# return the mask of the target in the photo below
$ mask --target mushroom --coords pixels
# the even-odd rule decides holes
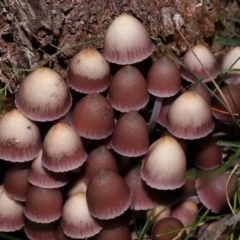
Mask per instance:
[[[151,55],[154,49],[154,46],[147,31],[143,25],[137,19],[127,13],[123,13],[116,18],[115,18],[108,28],[104,38],[104,43],[103,56],[110,62],[120,64],[122,65],[131,64],[142,61]]]
[[[78,192],[70,197],[65,203],[62,210],[62,216],[60,224],[64,233],[65,234],[70,237],[75,239],[78,238],[83,238],[83,239],[91,237],[95,235],[100,232],[101,229],[103,228],[104,222],[96,219],[92,216],[90,215],[86,199],[86,194],[81,192]]]
[[[88,94],[97,92],[101,92],[107,89],[109,85],[111,77],[110,68],[109,64],[97,50],[92,48],[82,50],[76,54],[74,56],[70,62],[68,67],[67,76],[67,80],[70,86],[75,90],[79,92]]]
[[[4,185],[0,185],[0,231],[3,232],[11,232],[19,230],[24,226],[24,218],[23,214],[24,206],[20,203],[8,197],[3,186]]]
[[[191,82],[195,82],[199,79],[203,81],[204,82],[210,82],[212,78],[215,79],[218,75],[218,68],[216,60],[211,52],[207,47],[202,44],[197,44],[186,52],[183,58],[183,62],[186,66],[188,68],[182,67],[181,68],[181,75],[184,80]]]
[[[159,114],[161,110],[163,98],[167,97],[171,97],[177,94],[179,91],[181,87],[181,79],[180,72],[178,67],[173,60],[166,56],[161,56],[150,68],[147,76],[148,90],[152,95],[156,97],[151,116],[149,122],[149,129],[150,133],[151,133],[158,119]]]
[[[13,108],[13,110],[6,112],[0,120],[0,157],[1,159],[13,162],[21,162],[30,161],[37,156],[41,148],[42,142],[40,132],[36,124],[30,120],[25,117],[19,110]]]
[[[121,112],[128,112],[131,110],[137,111],[143,108],[147,104],[149,97],[147,89],[147,85],[146,81],[140,71],[136,68],[128,65],[123,67],[114,75],[109,87],[108,96],[109,101],[113,108]]]
[[[226,194],[228,195],[228,199],[231,200],[233,197],[238,185],[238,176],[235,174],[232,175],[228,183],[227,185],[227,183],[228,177],[229,179],[230,174],[229,172],[221,173],[220,174],[215,172],[208,171],[206,176],[201,177],[196,179],[196,185],[197,193],[201,203],[208,209],[210,210],[214,213],[220,213],[220,211],[224,209],[223,208],[227,206],[227,201]]]
[[[42,150],[41,150],[37,158],[32,162],[28,178],[28,180],[32,185],[37,186],[43,188],[58,188],[64,186],[69,182],[70,178],[70,176],[69,172],[54,172],[50,171],[44,167],[43,168],[42,161]]]
[[[149,136],[147,124],[143,118],[140,114],[134,111],[130,111],[122,116],[117,122],[114,126],[111,144],[114,151],[124,156],[131,157],[135,157],[143,155],[147,152],[149,143]]]
[[[14,199],[15,200],[24,202],[26,199],[27,192],[29,187],[28,176],[29,174],[30,164],[29,162],[26,162],[22,163],[12,163],[6,172],[4,179],[4,188],[6,192],[9,197]]]
[[[87,185],[88,183],[94,174],[98,169],[103,168],[110,170],[117,173],[118,172],[118,168],[116,160],[113,155],[111,151],[104,146],[100,146],[89,152],[87,159],[83,167],[82,175],[84,180]]]
[[[122,177],[116,173],[112,171],[102,168],[100,168],[93,176],[88,184],[86,194],[87,202],[89,210],[92,216],[102,220],[106,220],[115,218],[119,216],[125,212],[129,208],[131,201],[131,192],[128,186]]]
[[[206,136],[211,133],[214,127],[214,123],[212,117],[212,113],[210,107],[206,101],[198,94],[192,91],[188,91],[184,93],[173,102],[170,107],[167,115],[166,124],[167,129],[170,133],[179,138],[188,139],[198,139]]]
[[[185,182],[186,162],[186,157],[184,152],[182,148],[177,141],[173,138],[169,136],[164,136],[158,140],[153,143],[150,147],[147,154],[145,156],[142,161],[142,166],[140,174],[142,178],[150,187],[155,188],[159,190],[163,190],[174,189],[181,187]]]
[[[32,240],[55,240],[56,238],[57,231],[58,227],[58,223],[57,221],[49,223],[39,223],[33,222],[26,218],[25,217],[25,221],[24,230],[28,238]]]
[[[184,229],[184,227],[180,220],[176,219],[178,218],[170,217],[166,217],[164,218],[163,218],[154,224],[152,229],[151,234],[152,240],[171,240],[175,239],[182,240],[186,237],[186,232]]]
[[[41,223],[48,223],[53,222],[60,218],[62,209],[63,199],[60,189],[47,189],[41,188],[34,186],[30,186],[27,195],[25,207],[24,212],[25,216],[30,220],[34,222]]]
[[[54,125],[50,129],[45,137],[43,144],[43,148],[42,161],[43,166],[49,170],[55,172],[66,172],[77,168],[83,165],[87,158],[87,154],[84,148],[81,140],[77,133],[68,125],[60,122]],[[61,151],[58,150],[61,149]]]
[[[158,193],[155,189],[150,188],[142,179],[140,174],[141,166],[135,166],[128,172],[124,178],[131,191],[132,195],[132,200],[130,208],[136,210],[147,210],[153,208],[157,199]]]
[[[42,67],[31,73],[23,80],[15,96],[15,103],[18,109],[27,117],[33,120],[42,122],[55,120],[65,115],[69,111],[72,102],[70,93],[66,84],[60,75],[56,72],[50,68]]]
[[[71,125],[80,136],[90,139],[102,139],[108,137],[112,133],[114,124],[114,112],[110,103],[105,97],[97,93],[93,93],[95,94],[90,94],[82,98],[75,106],[72,113],[71,121]]]

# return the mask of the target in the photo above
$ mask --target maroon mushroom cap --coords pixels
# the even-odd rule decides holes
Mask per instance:
[[[24,229],[26,234],[29,239],[34,240],[55,240],[56,238],[57,231],[58,227],[58,223],[57,221],[49,223],[39,223],[33,222],[26,218],[25,217],[25,222]]]
[[[118,168],[116,160],[113,155],[111,151],[104,146],[99,146],[101,147],[96,148],[89,153],[86,161],[83,167],[83,178],[86,183],[88,183],[89,182],[91,178],[98,169],[103,168],[113,171],[117,173],[118,172]]]
[[[58,172],[58,173],[50,171],[43,167],[42,162],[42,150],[41,150],[37,158],[32,162],[28,178],[28,180],[32,185],[44,188],[57,188],[61,187],[65,185],[69,182],[70,178],[69,172],[61,172],[63,173]]]
[[[23,80],[16,95],[15,99],[15,103],[17,107],[24,115],[33,120],[38,121],[50,121],[55,120],[63,116],[67,113],[71,106],[71,96],[66,84],[60,75],[56,72],[50,68],[42,67],[31,73]]]
[[[135,110],[135,111],[139,110],[144,107],[148,103],[149,97],[147,89],[147,85],[146,81],[140,71],[136,68],[128,65],[123,67],[114,75],[109,87],[108,98],[113,108],[121,112],[128,112],[131,110]]]
[[[201,177],[196,179],[196,187],[199,198],[203,205],[214,213],[219,213],[223,208],[227,206],[226,191],[227,181],[230,175],[230,173],[225,173],[217,174],[213,172],[208,171],[208,172],[207,176]],[[237,188],[238,182],[238,176],[234,173],[228,183],[227,194],[230,201],[232,199]]]
[[[30,165],[29,161],[24,163],[14,163],[10,166],[6,172],[4,179],[4,187],[6,192],[9,197],[15,199],[13,200],[21,201],[25,201],[26,199],[27,192],[29,187],[28,177],[29,173]]]
[[[100,92],[106,90],[109,85],[111,77],[110,68],[109,64],[97,50],[90,48],[82,50],[76,54],[74,56],[70,62],[68,68],[68,81],[70,86],[76,91],[89,94],[89,93]]]
[[[211,170],[218,167],[222,164],[222,152],[221,147],[217,145],[216,140],[214,140],[212,136],[208,136],[206,137],[205,137],[196,141],[196,149],[193,153],[193,154],[192,158],[197,166],[202,169],[207,170]]]
[[[140,174],[141,166],[136,166],[130,170],[124,178],[131,191],[132,195],[131,209],[138,210],[147,210],[153,208],[157,199],[156,198],[157,194],[156,190],[149,187],[142,179]]]
[[[116,219],[109,220],[109,221],[105,223],[105,225],[101,231],[96,235],[90,239],[89,240],[128,240],[132,240],[131,235],[131,233],[127,225],[120,220],[121,219],[116,218]]]
[[[230,84],[226,85],[221,88],[221,91],[225,98],[232,112],[232,114],[240,114],[240,88],[234,85]],[[220,121],[226,123],[230,123],[234,122],[234,121],[232,117],[224,105],[226,105],[226,104],[219,92],[217,92],[215,97],[213,97],[212,106],[214,108],[212,112],[214,117]]]
[[[118,153],[124,156],[135,157],[143,155],[147,153],[149,142],[149,134],[147,125],[145,121],[141,115],[134,111],[130,111],[122,116],[117,122],[114,127],[111,145],[112,143],[112,148]]]
[[[152,236],[152,240],[171,240],[175,239],[182,240],[186,237],[186,233],[184,229],[184,227],[180,220],[176,219],[178,218],[171,217],[168,217],[164,218],[155,223],[152,229],[151,236]]]
[[[53,222],[60,218],[62,209],[63,199],[60,189],[48,189],[40,188],[35,186],[31,186],[28,191],[27,195],[25,208],[24,212],[26,217],[30,220],[34,222],[41,223],[48,223]]]
[[[181,80],[180,71],[178,67],[173,60],[166,56],[161,56],[151,67],[149,70],[147,78],[148,87],[148,91],[153,95],[159,97],[169,97],[173,96],[178,93],[181,87]]]
[[[104,97],[97,93],[93,93],[95,94],[90,94],[82,98],[76,105],[73,110],[71,121],[71,125],[81,137],[84,137],[90,139],[101,139],[105,138],[111,134],[113,130],[114,120],[114,112],[108,100]]]
[[[90,181],[88,185],[86,194],[87,200],[88,205],[90,213],[95,217],[101,219],[112,219],[123,214],[127,210],[130,205],[131,201],[131,193],[129,187],[121,176],[109,170],[101,168],[94,174]]]

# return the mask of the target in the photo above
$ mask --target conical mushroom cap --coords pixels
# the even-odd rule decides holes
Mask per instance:
[[[42,142],[40,132],[36,124],[30,120],[25,117],[19,110],[14,109],[4,114],[0,121],[0,158],[6,160],[13,162],[23,162],[31,160],[37,156],[41,148]]]
[[[63,116],[67,113],[71,106],[72,101],[71,96],[66,84],[60,75],[56,72],[50,68],[42,67],[31,73],[23,80],[16,95],[15,99],[15,103],[17,107],[24,115],[33,120],[42,122],[55,120]]]
[[[122,65],[131,64],[142,61],[151,55],[154,49],[154,46],[145,27],[138,20],[132,16],[126,13],[123,13],[115,19],[111,24],[107,30],[105,35],[104,42],[103,56],[110,62],[120,64]]]
[[[186,159],[185,154],[183,150],[177,141],[173,138],[169,136],[165,136],[156,141],[151,145],[147,154],[143,159],[142,164],[141,174],[142,178],[150,187],[155,188],[160,190],[175,189],[181,187],[185,183]]]
[[[166,122],[166,127],[169,132],[175,136],[179,138],[188,139],[196,139],[204,137],[211,133],[214,127],[214,123],[212,117],[212,113],[210,107],[206,101],[198,94],[191,91],[187,91],[175,100],[171,105],[168,112]]]

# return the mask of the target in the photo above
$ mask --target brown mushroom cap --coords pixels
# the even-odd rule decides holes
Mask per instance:
[[[113,219],[105,223],[105,225],[102,230],[98,234],[91,238],[91,240],[128,240],[132,240],[130,230],[129,230],[127,225],[120,220],[121,219],[115,218],[117,219]]]
[[[142,179],[140,174],[141,166],[136,166],[130,170],[124,178],[131,191],[132,195],[132,200],[130,208],[136,210],[147,210],[153,208],[157,199],[156,198],[157,194],[156,190],[149,187]]]
[[[145,121],[142,116],[138,113],[134,111],[130,111],[122,116],[117,122],[114,127],[111,145],[112,143],[112,148],[118,153],[124,156],[135,157],[143,155],[147,153],[149,142],[149,134],[147,125]]]
[[[49,223],[39,223],[33,222],[26,218],[25,217],[25,221],[24,230],[28,238],[32,240],[56,240],[56,236],[58,227],[58,223],[57,221]]]
[[[28,191],[27,195],[25,208],[24,212],[26,217],[32,221],[34,222],[43,223],[48,223],[53,222],[60,218],[62,209],[63,199],[60,189],[48,189],[40,188],[35,186],[31,186]]]
[[[42,150],[41,150],[37,158],[32,162],[28,178],[28,180],[32,185],[44,188],[57,188],[61,187],[65,185],[69,182],[70,178],[69,172],[58,172],[58,173],[50,171],[43,167],[42,162]]]
[[[22,82],[17,93],[16,92],[15,103],[17,107],[24,115],[33,120],[38,121],[50,121],[55,120],[61,117],[67,113],[71,106],[71,96],[66,84],[60,75],[50,68],[43,67],[29,74]]]
[[[114,112],[108,100],[104,97],[97,93],[93,93],[95,94],[90,94],[82,98],[74,107],[71,119],[71,125],[81,137],[84,137],[90,139],[101,139],[105,138],[111,134],[113,130],[114,120]]]
[[[108,169],[117,173],[118,172],[118,168],[116,160],[113,155],[111,151],[104,146],[99,146],[101,147],[96,148],[89,153],[86,161],[83,167],[83,178],[87,185],[91,178],[98,169],[103,168]]]
[[[88,185],[86,194],[87,200],[88,205],[90,213],[95,217],[99,219],[112,219],[123,214],[127,210],[130,205],[131,201],[131,194],[130,190],[128,186],[122,177],[114,172],[106,169],[100,168],[93,176],[90,181]]]
[[[104,39],[104,43],[103,56],[110,62],[120,64],[122,65],[131,64],[142,61],[151,55],[154,49],[154,46],[147,31],[143,25],[137,19],[127,13],[123,13],[116,18],[114,20],[108,28]]]
[[[84,49],[79,52],[75,54],[69,64],[68,71],[68,81],[70,86],[76,91],[89,94],[89,93],[100,92],[106,90],[109,85],[111,77],[110,68],[109,64],[97,50],[90,48]]]
[[[19,110],[14,109],[4,114],[0,121],[0,158],[6,160],[13,162],[23,162],[31,160],[37,156],[41,148],[42,142],[40,132],[38,128],[35,123],[25,117]]]
[[[178,67],[173,60],[168,57],[163,55],[153,64],[149,70],[147,78],[148,87],[148,91],[153,95],[159,97],[169,97],[173,96],[178,93],[181,87],[181,80],[180,71]]]
[[[218,174],[208,171],[208,175],[200,178],[197,178],[195,184],[197,191],[198,196],[201,202],[206,208],[210,210],[214,213],[219,213],[223,208],[227,206],[226,191],[226,187],[227,181],[230,175],[230,172]],[[228,184],[227,192],[229,200],[233,199],[234,194],[237,189],[238,181],[238,176],[235,174],[233,174]]]
[[[141,72],[136,68],[132,66],[128,65],[123,67],[114,75],[109,87],[108,98],[113,108],[121,112],[128,112],[132,110],[138,111],[146,105],[149,99],[147,88],[147,84],[145,79]]]
[[[237,86],[230,84],[228,85],[226,85],[221,88],[221,91],[225,98],[233,114],[239,114],[240,112],[240,88]],[[230,123],[235,122],[230,114],[228,114],[228,111],[222,103],[226,104],[219,92],[217,92],[216,95],[216,97],[213,97],[212,106],[215,109],[221,111],[217,111],[213,110],[212,112],[214,117],[220,121],[226,123]]]
[[[167,217],[160,220],[153,225],[151,236],[152,236],[152,240],[171,240],[175,239],[182,240],[186,237],[186,233],[184,229],[184,227],[180,220],[176,219],[178,218],[171,217]]]
[[[24,202],[26,199],[27,192],[29,187],[28,176],[29,174],[30,164],[29,162],[26,162],[22,163],[14,163],[10,166],[6,172],[4,179],[4,187],[6,192],[9,197],[14,199],[15,200]]]

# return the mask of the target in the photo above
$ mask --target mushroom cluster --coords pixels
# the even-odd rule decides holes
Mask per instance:
[[[148,233],[153,240],[160,239],[183,239],[188,234],[198,234],[192,230],[198,216],[198,203],[202,204],[214,213],[218,213],[227,207],[226,189],[230,201],[237,189],[238,175],[227,172],[216,171],[224,162],[221,149],[217,144],[215,134],[218,123],[232,125],[238,120],[240,104],[239,93],[240,75],[228,69],[238,68],[239,62],[240,48],[234,48],[225,55],[220,68],[210,50],[199,43],[184,55],[182,60],[185,66],[180,68],[170,57],[164,54],[145,71],[144,66],[155,49],[147,31],[140,21],[124,12],[114,20],[106,32],[102,54],[98,50],[91,48],[83,49],[74,56],[69,63],[66,80],[52,69],[43,67],[29,74],[21,83],[15,97],[16,108],[6,113],[0,120],[0,159],[10,162],[0,189],[0,231],[9,232],[24,229],[28,238],[33,240],[52,239],[88,239],[95,240],[122,239],[126,240],[137,239],[131,233],[133,221],[131,211],[135,212],[135,217],[140,220],[150,218],[154,225]],[[220,78],[225,79],[221,85],[222,93],[206,90],[213,88],[210,82],[213,78],[217,83]],[[200,168],[203,174],[199,177],[186,178],[188,171],[196,173]],[[172,207],[168,207],[177,197],[184,199]]]

